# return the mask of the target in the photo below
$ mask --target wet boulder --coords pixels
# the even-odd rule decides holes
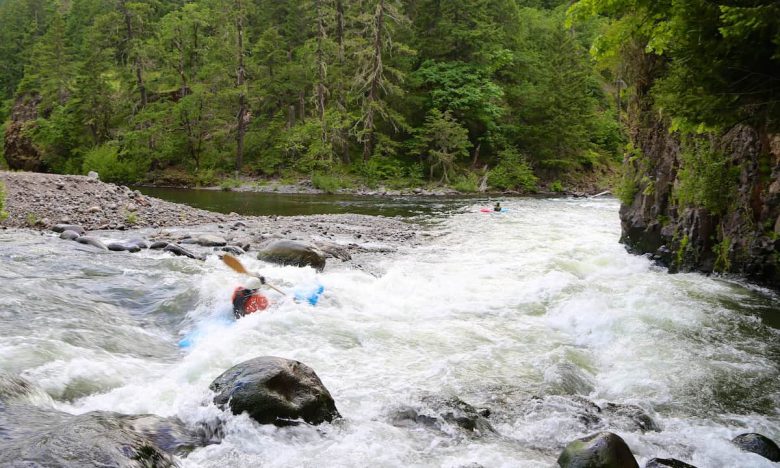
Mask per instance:
[[[80,236],[75,241],[81,244],[88,245],[98,248],[102,250],[108,250],[108,248],[102,241],[95,237],[91,236]]]
[[[79,239],[80,235],[77,231],[67,230],[60,233],[60,239],[69,240],[74,240]]]
[[[0,372],[0,403],[2,403],[21,398],[35,394],[44,395],[44,391],[25,379],[20,377],[2,372]]]
[[[490,415],[490,410],[485,408],[477,408],[457,398],[443,398],[436,396],[426,396],[421,399],[420,405],[402,407],[394,410],[390,415],[390,420],[393,425],[399,427],[411,427],[419,425],[449,433],[449,428],[455,428],[466,431],[470,435],[479,436],[497,432],[486,418]]]
[[[557,460],[558,465],[563,468],[638,468],[638,464],[625,441],[619,436],[610,432],[600,432],[574,441],[568,444]]]
[[[760,434],[754,433],[747,433],[738,435],[731,442],[744,451],[755,453],[774,462],[780,462],[780,449],[774,441]]]
[[[226,246],[227,242],[224,238],[216,235],[211,235],[205,234],[200,236],[194,241],[199,245],[206,247],[217,247]]]
[[[676,459],[667,459],[653,458],[646,463],[645,468],[697,468],[694,466],[686,463]]]
[[[183,256],[194,259],[198,258],[197,256],[188,250],[176,244],[167,244],[162,250],[166,252],[169,252],[177,256]]]
[[[325,254],[320,250],[313,246],[293,241],[285,240],[272,242],[259,251],[257,257],[259,260],[282,265],[289,265],[301,267],[310,266],[321,272],[325,266]]]
[[[36,425],[35,430],[28,430],[9,440],[0,443],[0,466],[57,466],[80,467],[107,466],[117,467],[124,466],[173,467],[176,463],[172,455],[164,451],[151,439],[132,430],[115,413],[93,412],[75,416],[57,412],[47,412],[40,415],[45,418],[45,425]],[[25,408],[35,413],[41,411],[31,408]]]
[[[150,248],[148,243],[145,239],[137,238],[133,238],[125,242],[126,245],[138,247],[136,248],[143,250]]]
[[[153,250],[160,250],[165,248],[170,244],[166,241],[153,241],[149,247],[149,248]]]
[[[327,257],[332,258],[336,258],[342,261],[348,261],[352,258],[347,248],[347,247],[332,242],[322,241],[318,241],[314,243],[315,247],[324,253]]]
[[[138,252],[142,249],[134,244],[129,244],[122,242],[112,242],[107,245],[108,250],[113,251],[128,251],[133,253]]]
[[[199,447],[217,443],[222,436],[221,427],[216,423],[209,425],[203,423],[195,429],[188,428],[179,418],[165,418],[147,414],[145,415],[124,415],[118,416],[123,426],[153,441],[156,446],[168,454],[184,455]]]
[[[567,362],[557,363],[545,369],[544,374],[543,392],[548,395],[574,395],[589,394],[594,388],[592,380],[584,371],[574,364]]]
[[[611,425],[623,428],[626,430],[639,430],[642,432],[652,431],[657,432],[661,430],[652,417],[642,408],[635,405],[623,404],[607,403],[601,408],[606,418],[610,419]]]
[[[249,360],[232,367],[214,380],[209,388],[216,393],[214,403],[222,408],[229,407],[233,414],[247,412],[250,417],[262,424],[274,424],[280,426],[295,424],[297,419],[312,424],[320,424],[340,417],[333,398],[312,369],[300,362],[272,356],[265,356]]]
[[[85,229],[79,225],[67,224],[58,224],[52,227],[52,231],[57,233],[61,233],[65,231],[73,231],[81,235],[85,235],[86,233]]]
[[[245,254],[245,251],[241,247],[233,245],[228,245],[230,246],[216,247],[213,249],[216,251],[220,251],[225,252],[231,254],[235,256],[239,256]]]

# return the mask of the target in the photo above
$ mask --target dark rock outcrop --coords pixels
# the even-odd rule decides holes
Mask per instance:
[[[457,398],[443,398],[435,396],[426,396],[421,399],[421,403],[418,407],[406,406],[396,409],[390,414],[390,422],[397,427],[406,427],[420,425],[446,432],[448,427],[454,427],[463,430],[472,435],[483,435],[496,432],[487,418],[490,414],[489,410],[484,408],[478,409]]]
[[[176,244],[167,244],[162,250],[166,252],[169,252],[177,256],[183,256],[194,259],[199,258],[195,254],[184,248]]]
[[[611,420],[611,425],[615,426],[618,422],[622,421],[626,422],[623,425],[628,431],[634,428],[638,428],[641,432],[652,431],[658,432],[660,429],[653,419],[647,413],[644,409],[635,405],[607,403],[602,408],[603,414]]]
[[[284,240],[272,242],[259,251],[257,257],[260,260],[283,265],[289,265],[301,267],[310,266],[321,272],[325,266],[325,257],[324,253],[315,247],[294,241]]]
[[[58,466],[81,467],[106,466],[171,467],[177,465],[172,455],[157,445],[154,439],[133,430],[131,424],[123,420],[120,414],[104,412],[93,412],[80,415],[52,414],[44,413],[49,423],[0,444],[0,466]],[[172,441],[170,448],[186,446],[192,448],[187,441],[181,445]],[[32,408],[23,408],[28,411],[36,411]]]
[[[744,434],[740,434],[731,441],[742,450],[755,453],[774,462],[780,462],[780,449],[776,443],[770,439],[760,434],[754,433],[748,433]]]
[[[780,232],[780,135],[740,124],[723,133],[689,137],[687,148],[680,135],[669,131],[669,122],[659,118],[653,107],[649,82],[637,88],[638,110],[630,131],[635,152],[627,155],[625,165],[627,181],[620,213],[622,232],[621,240],[631,252],[648,255],[671,271],[694,271],[738,274],[758,283],[780,290],[780,244],[776,240]],[[687,179],[697,178],[699,184],[708,185],[703,189],[711,202],[678,202],[683,173],[680,168],[693,158],[689,154],[697,145],[705,149],[704,153],[718,155],[718,164],[708,163],[721,171],[714,176],[708,176],[695,170]]]
[[[17,98],[11,110],[11,118],[5,127],[4,142],[4,155],[10,169],[26,171],[42,171],[44,167],[40,152],[29,137],[29,130],[33,127],[38,116],[38,107],[41,101],[41,97],[37,95],[29,95],[25,94]]]
[[[47,467],[63,466],[84,467],[104,466],[109,467],[164,467],[177,466],[173,455],[185,455],[195,448],[218,442],[218,438],[221,434],[218,426],[211,427],[205,425],[195,428],[189,428],[176,418],[165,418],[153,415],[126,415],[110,412],[96,411],[78,415],[69,414],[46,407],[33,406],[30,401],[45,401],[48,397],[42,389],[24,379],[0,372],[0,466]]]
[[[645,468],[697,468],[694,466],[686,463],[676,459],[667,459],[653,458],[646,463]]]
[[[265,356],[249,360],[232,367],[214,380],[209,388],[216,393],[214,403],[223,408],[229,407],[233,414],[248,413],[253,419],[262,424],[289,425],[301,420],[311,424],[319,424],[332,421],[340,416],[331,395],[311,368],[300,362],[272,356]]]
[[[625,441],[619,436],[610,432],[601,432],[574,441],[568,444],[557,460],[558,465],[563,468],[638,468],[638,464]]]

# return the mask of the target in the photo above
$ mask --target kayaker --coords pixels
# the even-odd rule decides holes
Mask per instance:
[[[493,211],[498,212],[500,212],[502,209],[500,203],[501,202],[496,202],[493,208]]]
[[[242,286],[238,286],[234,291],[232,296],[233,312],[236,319],[240,319],[246,315],[265,310],[269,305],[269,301],[267,297],[259,292],[258,288],[252,289]],[[265,284],[265,277],[259,277],[261,284]]]

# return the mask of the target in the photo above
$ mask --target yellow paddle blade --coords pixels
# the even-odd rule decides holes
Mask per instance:
[[[250,273],[246,269],[238,259],[231,255],[227,254],[222,256],[222,261],[229,267],[236,272],[253,276],[255,276]]]

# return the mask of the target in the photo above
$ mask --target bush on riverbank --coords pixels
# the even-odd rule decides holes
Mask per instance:
[[[5,185],[1,180],[0,183],[0,222],[4,221],[8,216],[8,213],[4,211],[5,205]]]

